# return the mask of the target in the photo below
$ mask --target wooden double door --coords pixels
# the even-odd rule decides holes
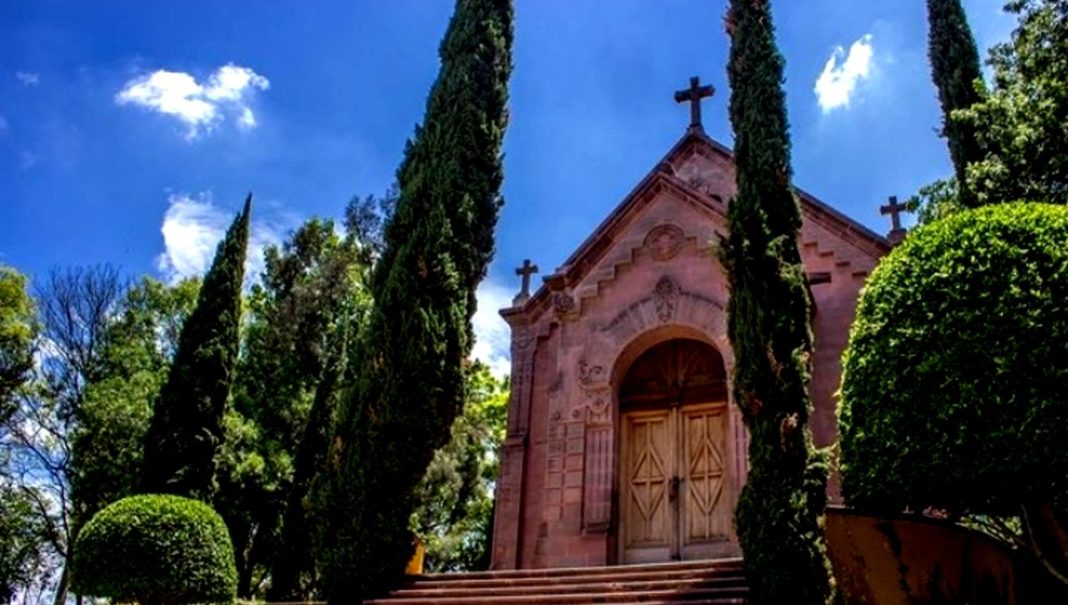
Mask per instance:
[[[696,341],[670,341],[646,354],[635,363],[622,392],[621,439],[619,476],[621,557],[623,564],[710,558],[731,552],[730,531],[732,512],[727,454],[728,431],[727,410],[722,382],[722,361],[714,349]]]

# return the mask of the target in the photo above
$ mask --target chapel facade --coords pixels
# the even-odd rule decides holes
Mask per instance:
[[[726,205],[736,192],[732,152],[706,135],[695,112],[689,129],[661,161],[561,267],[547,277],[532,296],[525,289],[502,314],[511,329],[512,389],[497,489],[492,550],[493,569],[575,567],[740,556],[731,518],[747,469],[746,431],[731,395],[730,382],[734,360],[727,334],[728,280],[711,247],[727,232]],[[862,285],[892,243],[811,196],[799,191],[803,223],[798,243],[814,301],[812,324],[815,340],[811,393],[815,407],[810,423],[817,446],[831,443],[836,437],[835,400],[848,333]]]

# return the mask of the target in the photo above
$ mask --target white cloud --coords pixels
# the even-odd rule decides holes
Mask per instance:
[[[35,86],[39,84],[40,80],[39,74],[31,72],[16,71],[15,76],[24,86]]]
[[[227,115],[233,116],[239,127],[243,129],[252,129],[257,123],[250,103],[257,90],[267,90],[270,84],[268,79],[249,68],[228,64],[219,68],[202,85],[189,73],[159,70],[129,81],[114,98],[119,105],[132,104],[178,118],[187,128],[187,139],[191,140],[203,133],[211,132]]]
[[[841,45],[835,49],[816,82],[814,90],[824,114],[836,109],[849,106],[852,97],[860,81],[870,77],[874,51],[871,34],[866,34],[852,44],[847,54]]]
[[[218,244],[222,239],[227,228],[234,219],[235,213],[215,205],[210,194],[195,196],[178,194],[169,196],[169,206],[165,214],[161,230],[164,240],[164,251],[156,259],[157,268],[167,280],[173,283],[187,277],[202,275],[208,268],[213,258]],[[253,220],[245,269],[247,282],[255,281],[264,269],[263,249],[269,245],[278,244],[282,241],[280,230],[262,221]]]
[[[510,357],[511,335],[510,329],[499,314],[500,309],[510,307],[513,293],[503,286],[486,279],[480,285],[477,291],[478,308],[473,318],[473,327],[476,339],[471,356],[486,363],[496,376],[508,376],[511,370]]]

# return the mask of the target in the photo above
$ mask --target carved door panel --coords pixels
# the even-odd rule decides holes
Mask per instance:
[[[621,440],[619,478],[619,544],[622,563],[631,563],[708,558],[737,553],[736,544],[730,540],[732,497],[729,492],[726,375],[722,358],[714,348],[694,340],[672,340],[648,349],[631,365],[621,384],[619,397],[621,412]]]
[[[634,563],[670,560],[677,548],[675,531],[677,510],[672,499],[672,479],[675,475],[676,450],[673,409],[629,413],[623,416],[623,443],[621,477],[621,525],[624,563]]]
[[[635,563],[708,558],[730,553],[729,532],[732,512],[726,494],[726,463],[724,452],[726,425],[725,405],[721,404],[698,404],[666,409],[625,413],[623,417],[624,500],[621,520],[624,563]]]
[[[731,548],[728,543],[732,512],[726,492],[726,406],[705,404],[686,406],[680,410],[681,456],[679,463],[680,491],[679,501],[680,513],[680,558],[685,559],[708,558],[724,554]]]

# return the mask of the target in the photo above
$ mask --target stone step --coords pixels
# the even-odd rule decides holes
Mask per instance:
[[[483,589],[507,587],[519,588],[528,586],[539,587],[572,584],[628,583],[656,581],[685,582],[711,579],[743,581],[745,577],[741,570],[733,571],[724,571],[711,575],[707,571],[687,570],[678,570],[667,572],[656,573],[646,572],[630,572],[613,575],[567,576],[553,577],[477,579],[471,580],[462,578],[422,581],[409,585],[425,589],[479,590]]]
[[[535,569],[509,570],[498,570],[478,572],[452,573],[436,573],[410,577],[414,581],[420,581],[461,578],[465,580],[511,578],[537,578],[581,575],[585,576],[602,575],[615,575],[629,573],[661,573],[673,571],[702,571],[706,572],[723,571],[742,571],[742,558],[725,558],[719,559],[631,565]]]
[[[624,580],[617,578],[599,579],[595,581],[562,581],[557,578],[546,578],[537,583],[511,584],[506,580],[491,586],[475,586],[454,584],[427,586],[421,583],[409,588],[400,589],[392,593],[393,597],[416,598],[463,596],[501,596],[545,593],[550,590],[555,593],[609,593],[624,590],[635,591],[744,587],[746,579],[739,575],[726,576],[673,578],[639,579]]]
[[[743,596],[727,597],[722,595],[716,597],[672,599],[659,599],[631,601],[603,600],[592,600],[580,601],[579,604],[600,605],[629,605],[633,603],[641,603],[645,605],[747,605],[747,599]],[[436,605],[473,605],[483,603],[497,603],[498,601],[487,601],[480,599],[473,599],[468,601],[442,603],[441,601],[423,601],[418,603],[432,603]],[[365,601],[363,605],[396,605],[401,602],[387,598],[377,600]],[[551,605],[558,601],[547,601],[540,605]],[[531,601],[522,601],[526,603]]]
[[[384,598],[366,602],[367,605],[606,605],[636,603],[651,605],[685,604],[738,605],[745,603],[747,588],[740,559],[718,560],[623,566],[524,570],[507,570],[469,573],[431,574],[410,577],[405,585]]]
[[[423,587],[453,587],[465,589],[486,588],[500,586],[520,586],[527,585],[542,586],[548,584],[645,581],[654,580],[665,580],[680,581],[712,577],[735,578],[742,578],[744,574],[741,568],[705,569],[683,569],[658,571],[639,569],[622,571],[625,567],[615,573],[599,574],[572,574],[483,578],[468,578],[463,574],[456,574],[451,577],[418,580],[418,584]]]
[[[497,605],[581,605],[594,604],[603,605],[611,603],[664,603],[668,602],[687,603],[701,602],[718,604],[735,602],[743,603],[748,590],[743,587],[727,588],[681,589],[669,589],[638,591],[622,590],[605,593],[561,593],[549,592],[533,595],[511,595],[497,596],[461,595],[445,597],[396,597],[391,595],[382,599],[365,601],[364,605],[472,605],[476,604]]]

